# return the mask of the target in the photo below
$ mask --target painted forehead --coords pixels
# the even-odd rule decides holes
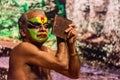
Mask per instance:
[[[27,20],[34,23],[38,23],[43,24],[47,23],[47,21],[48,21],[46,16],[38,16],[34,17]]]

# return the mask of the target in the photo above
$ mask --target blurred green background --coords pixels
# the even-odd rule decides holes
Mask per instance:
[[[60,1],[58,0],[0,0],[0,37],[6,37],[10,38],[19,39],[20,37],[18,27],[18,19],[22,13],[23,13],[29,10],[29,9],[38,8],[43,10],[47,13],[49,18],[54,17],[55,14],[58,14],[62,16],[65,16],[65,9],[64,4],[60,3]],[[51,33],[50,31],[49,35],[51,39],[55,39],[54,35],[51,34]],[[51,29],[49,30],[51,31]]]

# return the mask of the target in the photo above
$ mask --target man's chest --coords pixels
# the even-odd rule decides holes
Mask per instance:
[[[51,70],[47,69],[40,67],[30,65],[26,67],[26,70],[24,70],[26,76],[31,80],[31,79],[34,80],[34,79],[37,80],[35,79],[46,80],[51,80],[50,73],[50,71]]]

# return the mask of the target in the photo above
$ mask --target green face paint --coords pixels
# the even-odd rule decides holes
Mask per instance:
[[[48,31],[47,33],[45,32],[37,32],[33,29],[28,28],[28,32],[29,31],[32,38],[37,41],[44,41],[48,39]]]

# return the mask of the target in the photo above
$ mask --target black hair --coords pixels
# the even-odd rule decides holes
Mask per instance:
[[[26,13],[22,14],[18,20],[18,24],[19,28],[25,27],[26,25],[26,19],[25,14]]]

